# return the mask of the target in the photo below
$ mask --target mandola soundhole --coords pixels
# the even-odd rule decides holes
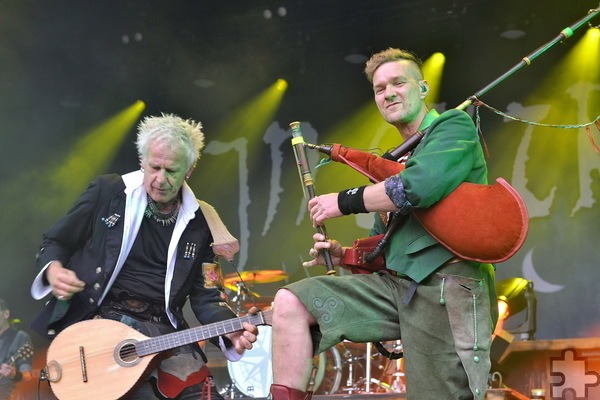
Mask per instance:
[[[130,339],[129,340],[123,341],[118,344],[115,349],[114,354],[115,361],[120,365],[124,367],[129,367],[137,365],[141,359],[138,355],[136,349],[136,345],[137,341]]]

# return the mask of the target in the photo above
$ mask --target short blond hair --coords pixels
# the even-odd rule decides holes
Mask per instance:
[[[373,84],[373,76],[375,71],[383,64],[390,62],[401,60],[405,60],[413,63],[420,76],[418,78],[423,80],[422,62],[416,55],[408,51],[390,47],[371,56],[371,57],[366,63],[364,72],[369,82]]]

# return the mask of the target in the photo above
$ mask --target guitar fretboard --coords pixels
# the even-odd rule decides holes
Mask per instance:
[[[248,322],[254,325],[263,325],[269,323],[272,311],[272,309],[254,314],[249,314],[245,316],[180,331],[141,341],[135,345],[136,351],[139,356],[145,356],[188,344],[205,340],[237,331],[243,330],[243,323]]]

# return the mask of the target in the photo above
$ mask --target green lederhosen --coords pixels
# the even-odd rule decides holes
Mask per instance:
[[[402,339],[408,399],[428,400],[484,398],[490,366],[489,354],[493,329],[497,318],[495,297],[493,265],[467,262],[459,262],[444,266],[419,284],[414,295],[406,305],[404,299],[414,281],[386,274],[322,276],[305,279],[285,286],[299,298],[319,323],[312,331],[315,355],[322,352],[344,340],[355,342],[372,342]],[[440,371],[435,377],[432,371]]]

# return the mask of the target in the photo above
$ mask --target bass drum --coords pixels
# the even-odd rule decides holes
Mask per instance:
[[[249,397],[267,397],[272,380],[271,346],[272,328],[269,326],[258,326],[259,333],[252,349],[246,350],[242,358],[238,361],[234,362],[228,361],[228,371],[233,385],[243,394]]]
[[[250,397],[268,397],[273,378],[273,374],[271,354],[272,328],[264,325],[258,327],[259,333],[252,349],[245,352],[243,357],[237,362],[228,361],[228,371],[233,385],[244,395]],[[336,348],[333,348],[313,358],[313,369],[310,384],[316,394],[329,394],[334,393],[338,390],[341,379],[341,358]]]

